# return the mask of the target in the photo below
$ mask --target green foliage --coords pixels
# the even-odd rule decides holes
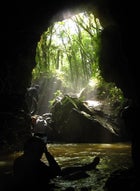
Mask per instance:
[[[59,102],[59,97],[63,96],[62,95],[62,92],[59,90],[57,90],[54,94],[54,98],[53,99],[49,101],[50,105],[49,104],[50,108],[55,104],[58,99]]]
[[[114,83],[106,83],[102,78],[99,67],[99,62],[100,40],[100,33],[102,30],[99,20],[95,18],[93,14],[87,12],[83,12],[68,19],[55,23],[51,26],[41,35],[41,39],[38,43],[36,50],[36,62],[37,64],[33,71],[33,80],[37,79],[40,80],[43,76],[47,76],[47,80],[48,79],[54,76],[62,82],[62,86],[70,91],[75,93],[79,93],[83,88],[87,87],[90,81],[95,79],[99,81],[98,88],[98,98],[103,99],[108,99],[110,103],[114,103],[118,101],[123,102],[124,98],[121,90],[116,87]],[[59,97],[62,92],[60,90],[56,90],[54,96],[50,102],[50,105],[53,105],[57,97]]]
[[[33,79],[40,78],[44,74],[51,75],[55,74],[60,78],[62,78],[65,85],[69,87],[75,89],[76,86],[78,92],[82,88],[88,83],[90,78],[93,77],[97,78],[100,74],[98,65],[99,33],[101,29],[100,23],[94,18],[94,15],[86,12],[74,16],[69,19],[63,20],[65,21],[58,22],[48,28],[48,30],[43,33],[39,42],[36,49],[36,61],[37,65],[33,72]]]

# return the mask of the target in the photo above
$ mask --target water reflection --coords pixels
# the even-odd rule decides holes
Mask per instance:
[[[73,187],[75,191],[80,191],[81,189],[86,187],[88,191],[103,191],[103,187],[105,182],[109,176],[112,171],[122,168],[127,168],[132,165],[131,158],[130,144],[118,143],[115,144],[64,144],[48,145],[48,147],[50,151],[55,157],[58,162],[61,166],[62,167],[73,166],[77,166],[82,164],[91,162],[95,156],[99,156],[101,160],[100,159],[100,163],[97,168],[99,170],[95,171],[89,171],[87,172],[90,176],[86,178],[78,180],[71,181],[67,181],[60,178],[55,179],[55,183],[56,187],[55,190],[58,191],[64,190],[69,187]]]
[[[99,156],[100,158],[100,162],[98,166],[97,165],[97,170],[92,170],[87,172],[90,176],[86,178],[81,179],[72,181],[64,180],[59,177],[51,182],[55,184],[55,188],[54,191],[61,191],[65,190],[70,187],[74,189],[75,191],[79,191],[85,188],[85,190],[92,191],[103,191],[103,187],[105,182],[109,176],[112,171],[119,169],[124,169],[129,167],[132,165],[131,156],[131,147],[129,143],[115,143],[111,144],[48,144],[48,149],[54,156],[62,168],[65,167],[72,166],[76,166],[87,163],[91,162],[95,156]],[[20,152],[16,153],[11,154],[13,155],[8,156],[1,156],[0,159],[0,170],[12,170],[12,163],[15,157],[16,157],[22,153]],[[46,159],[43,155],[42,160],[47,163]]]

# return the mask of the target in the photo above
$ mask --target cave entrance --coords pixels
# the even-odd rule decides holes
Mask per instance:
[[[33,75],[32,84],[39,84],[40,88],[40,93],[39,98],[38,109],[37,114],[41,114],[49,112],[49,108],[55,99],[59,99],[65,95],[81,98],[85,101],[91,106],[97,106],[103,103],[108,106],[103,108],[109,108],[109,105],[112,105],[117,102],[122,102],[123,95],[120,89],[117,88],[114,83],[106,83],[102,77],[99,66],[100,38],[100,34],[103,29],[98,18],[94,16],[94,14],[88,11],[81,12],[77,14],[74,14],[69,11],[63,13],[63,19],[57,22],[53,22],[51,26],[42,34],[40,40],[37,45],[36,52],[36,66],[33,70]]]

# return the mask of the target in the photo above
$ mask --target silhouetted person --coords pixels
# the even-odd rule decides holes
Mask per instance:
[[[39,188],[43,188],[50,189],[51,183],[50,185],[50,180],[58,176],[62,177],[63,178],[73,180],[71,179],[76,179],[83,178],[89,176],[85,171],[94,170],[99,163],[100,159],[99,157],[95,157],[93,161],[94,162],[77,167],[69,167],[62,169],[60,167],[52,155],[48,152],[46,144],[39,138],[35,137],[32,137],[25,143],[24,148],[24,153],[20,156],[15,159],[13,166],[13,170],[15,185],[14,190],[16,189],[20,189]],[[44,162],[41,159],[44,152],[48,163],[48,165]]]
[[[28,92],[29,96],[34,97],[35,97],[35,98],[38,102],[39,92],[39,87],[40,89],[39,85],[35,85],[33,86],[32,86],[28,88]]]
[[[26,101],[28,109],[28,112],[32,115],[36,113],[37,111],[38,104],[39,94],[39,85],[35,85],[30,87],[27,89],[26,97]]]
[[[34,137],[32,137],[25,143],[24,148],[24,153],[16,159],[15,159],[13,167],[13,172],[15,181],[15,185],[17,189],[36,188],[40,188],[42,185],[42,188],[48,188],[50,179],[54,178],[55,177],[61,173],[61,170],[59,166],[52,155],[48,152],[47,147],[41,139]],[[45,153],[46,158],[48,162],[48,165],[46,164],[41,160],[43,153]]]

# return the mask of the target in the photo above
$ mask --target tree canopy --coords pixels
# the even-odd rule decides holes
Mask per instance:
[[[37,64],[33,71],[33,80],[40,79],[44,76],[48,79],[54,77],[61,81],[63,87],[74,93],[78,93],[84,88],[92,84],[96,83],[100,89],[98,97],[107,98],[113,102],[117,100],[122,101],[123,99],[123,95],[121,91],[112,83],[109,84],[105,82],[101,75],[99,67],[100,38],[100,34],[104,28],[100,24],[99,19],[95,18],[93,14],[89,12],[83,12],[69,18],[59,22],[54,23],[42,34],[37,46],[36,51],[36,62]],[[57,88],[57,93],[59,90]]]
[[[55,23],[51,26],[42,35],[37,47],[36,54],[36,59],[37,65],[33,72],[33,77],[36,78],[43,74],[51,75],[55,75],[62,79],[64,83],[68,83],[65,85],[72,87],[77,87],[79,90],[88,83],[91,78],[99,78],[100,74],[98,63],[99,39],[99,34],[102,29],[101,24],[100,26],[99,20],[95,19],[94,15],[88,12],[84,12],[67,19],[60,22]]]

